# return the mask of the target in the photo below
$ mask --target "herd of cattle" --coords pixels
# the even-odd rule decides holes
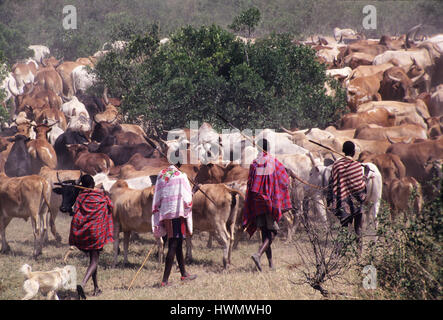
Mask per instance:
[[[193,202],[194,230],[207,231],[219,241],[223,248],[223,265],[229,264],[232,250],[242,235],[241,220],[249,165],[258,153],[255,142],[264,137],[271,141],[271,150],[285,166],[291,177],[290,190],[294,211],[284,216],[290,225],[287,238],[291,237],[294,218],[298,212],[307,212],[323,221],[328,220],[322,188],[327,186],[334,153],[311,142],[315,141],[339,153],[344,142],[350,140],[356,144],[356,158],[368,167],[368,209],[364,219],[375,219],[382,199],[386,200],[395,212],[406,210],[410,194],[416,190],[415,209],[420,211],[424,198],[434,196],[434,185],[429,183],[433,178],[442,176],[443,144],[443,34],[419,41],[414,38],[418,28],[411,29],[406,35],[396,38],[385,36],[378,40],[354,39],[356,34],[335,28],[333,37],[320,37],[302,43],[316,50],[318,59],[328,66],[327,74],[339,80],[347,92],[349,110],[335,126],[291,131],[281,127],[283,132],[267,129],[258,131],[249,137],[235,130],[221,134],[215,131],[210,124],[204,123],[197,129],[176,129],[165,133],[165,140],[148,137],[141,126],[123,123],[119,111],[120,99],[108,97],[106,88],[102,98],[86,93],[96,80],[88,70],[108,51],[102,50],[89,57],[80,58],[75,61],[60,61],[50,55],[49,49],[43,46],[31,46],[35,57],[14,64],[1,86],[7,94],[4,106],[10,98],[13,106],[11,122],[2,124],[0,135],[0,230],[2,238],[1,254],[10,251],[4,232],[12,218],[31,219],[35,239],[34,256],[41,254],[49,227],[56,241],[62,241],[54,225],[59,210],[70,211],[62,206],[62,196],[55,190],[60,182],[76,182],[83,172],[93,176],[97,186],[109,192],[114,204],[114,266],[117,262],[119,232],[124,232],[124,259],[126,263],[131,232],[145,233],[151,231],[151,208],[156,174],[170,164],[163,155],[180,160],[181,168],[204,192],[196,192]],[[110,44],[112,50],[124,48],[124,42]],[[192,258],[190,237],[187,241],[187,258]],[[326,85],[327,94],[334,94]]]

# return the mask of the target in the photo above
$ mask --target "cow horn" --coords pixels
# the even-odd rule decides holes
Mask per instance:
[[[54,67],[55,68],[56,68],[64,62],[64,56],[63,56]]]
[[[293,135],[297,132],[296,131],[292,132],[291,131],[287,129],[282,126],[279,127],[285,132],[289,134]]]
[[[56,171],[57,179],[59,183],[63,183],[62,182],[59,176],[59,171]]]
[[[109,101],[107,93],[108,93],[108,89],[106,85],[104,88],[103,95],[104,102],[106,103],[107,106],[109,103]]]
[[[415,36],[418,31],[422,26],[422,24],[419,24],[419,25],[412,27],[406,34],[405,47],[406,49],[411,47],[410,41],[409,38],[413,32],[415,38]],[[413,41],[414,41],[413,37],[412,40]]]
[[[389,135],[386,136],[386,137],[388,141],[392,144],[393,144],[397,143],[391,139]]]
[[[412,83],[415,84],[419,80],[425,75],[425,71],[421,71],[423,72],[419,75],[411,79]]]
[[[387,77],[393,81],[400,82],[401,82],[401,79],[396,77],[395,77],[388,73],[387,76]]]
[[[313,166],[316,167],[316,164],[314,159],[310,151],[308,154],[308,155],[310,159]]]

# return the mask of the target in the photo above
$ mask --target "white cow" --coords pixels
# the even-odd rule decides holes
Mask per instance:
[[[367,226],[372,222],[376,230],[378,225],[377,218],[382,196],[382,190],[383,186],[381,174],[376,165],[372,163],[362,163],[362,172],[364,172],[364,166],[367,166],[370,170],[367,177],[366,187],[367,193],[366,199],[363,203],[364,209],[366,206],[370,210],[362,210],[364,211],[362,224]],[[316,165],[311,169],[309,181],[312,184],[317,185],[323,188],[327,187],[332,171],[332,165],[327,166],[323,165]],[[326,211],[325,207],[320,206],[319,209],[322,216],[327,219]],[[323,194],[317,195],[323,197]]]
[[[141,176],[127,179],[123,179],[128,183],[128,187],[132,189],[142,190],[153,185],[153,182],[150,176]],[[118,179],[114,178],[110,178],[106,173],[99,173],[93,176],[93,178],[96,186],[102,185],[102,187],[105,191],[109,192],[111,188]],[[155,174],[155,178],[157,177]]]
[[[17,86],[16,81],[12,73],[8,73],[6,77],[5,77],[0,85],[0,90],[2,90],[3,89],[6,95],[7,96],[3,99],[2,103],[6,103],[9,99],[15,96],[17,96],[23,93],[23,91],[20,91]]]
[[[349,28],[341,29],[337,27],[333,30],[335,40],[338,41],[343,38],[352,37],[358,34],[357,33],[357,32]]]
[[[68,121],[71,117],[75,116],[78,116],[82,114],[88,118],[89,118],[89,114],[85,106],[82,102],[80,102],[76,96],[73,96],[71,100],[62,104],[61,109],[62,111],[65,115]]]
[[[89,71],[87,66],[81,65],[73,69],[71,75],[74,93],[75,94],[80,91],[84,92],[92,86],[96,81],[96,75]]]
[[[40,61],[45,58],[50,56],[50,49],[47,47],[43,45],[31,45],[27,48],[34,52],[34,56],[32,58],[36,61]]]

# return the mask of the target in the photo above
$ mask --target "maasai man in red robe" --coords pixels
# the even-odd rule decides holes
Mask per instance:
[[[341,222],[342,226],[346,226],[354,220],[355,233],[359,236],[361,235],[362,220],[362,204],[366,197],[366,186],[362,166],[359,162],[352,160],[352,158],[355,154],[355,147],[354,143],[350,141],[346,141],[343,145],[343,151],[346,156],[334,162],[330,179],[327,200],[328,208],[331,204],[335,214]]]
[[[272,252],[271,245],[279,229],[278,224],[284,211],[292,209],[288,188],[289,184],[289,178],[284,165],[275,158],[268,154],[269,147],[267,139],[264,139],[259,142],[263,150],[250,166],[249,173],[243,218],[243,225],[251,237],[259,227],[262,235],[262,244],[257,253],[253,254],[251,257],[259,271],[262,271],[260,259],[265,251],[271,269],[274,268],[272,257]]]
[[[90,264],[83,279],[82,284],[77,286],[78,295],[85,300],[84,288],[88,280],[92,276],[94,287],[93,295],[98,296],[101,292],[98,286],[97,277],[97,273],[99,254],[106,243],[113,242],[113,225],[112,214],[113,206],[110,198],[101,191],[93,189],[95,185],[93,178],[89,175],[83,175],[81,178],[81,185],[86,188],[92,188],[89,190],[83,190],[79,193],[73,209],[74,215],[71,224],[69,239],[69,244],[76,247],[90,256]]]

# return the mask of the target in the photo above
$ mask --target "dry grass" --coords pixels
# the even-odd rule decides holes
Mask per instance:
[[[119,263],[115,269],[110,268],[112,260],[112,244],[106,245],[100,257],[98,276],[99,285],[104,292],[98,298],[87,295],[92,293],[92,280],[89,281],[85,289],[88,299],[113,300],[155,300],[176,299],[213,300],[268,300],[312,300],[323,299],[320,293],[303,283],[302,273],[298,269],[301,263],[297,259],[298,255],[294,251],[296,245],[284,243],[284,238],[277,238],[273,245],[274,258],[276,269],[272,271],[268,269],[266,257],[262,257],[263,273],[257,272],[250,256],[258,249],[259,239],[245,240],[241,241],[237,249],[233,252],[231,265],[227,271],[222,269],[222,249],[215,241],[212,249],[206,248],[207,234],[203,233],[194,235],[193,263],[187,265],[187,270],[198,275],[197,279],[191,282],[181,283],[178,269],[173,270],[170,279],[176,285],[166,288],[157,288],[162,276],[164,265],[159,265],[154,254],[152,254],[129,291],[128,286],[154,243],[153,234],[141,234],[139,240],[130,242],[129,253],[129,266],[123,266],[123,256],[119,255]],[[23,275],[18,271],[22,264],[27,263],[35,270],[47,270],[63,265],[63,256],[68,246],[67,242],[71,217],[61,215],[57,218],[56,225],[62,237],[61,245],[56,244],[50,233],[49,242],[43,249],[43,254],[36,261],[32,259],[33,238],[31,224],[21,219],[13,219],[5,233],[12,251],[8,255],[0,254],[0,300],[14,300],[23,298]],[[332,295],[330,299],[352,299],[356,295],[362,298],[361,289],[362,276],[354,271],[347,272],[339,282],[327,282],[325,287],[338,294]],[[86,270],[89,259],[79,251],[75,251],[70,257],[68,263],[76,267],[79,283]],[[63,299],[76,299],[76,292],[60,292],[59,296]],[[372,298],[367,293],[364,298]],[[39,294],[36,299],[44,299]]]

